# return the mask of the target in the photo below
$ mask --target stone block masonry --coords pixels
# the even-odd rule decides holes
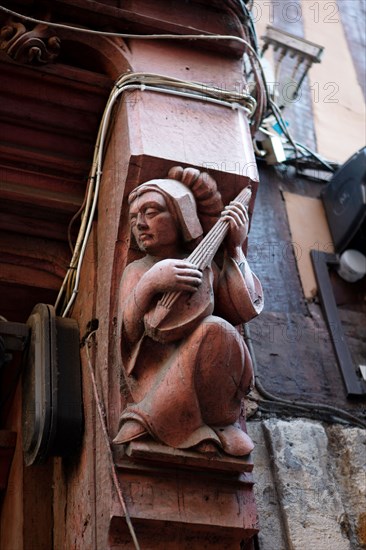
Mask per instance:
[[[259,422],[248,422],[248,431],[256,443],[253,459],[256,465],[256,497],[259,511],[260,529],[259,542],[261,550],[281,549],[306,550],[313,548],[319,550],[360,550],[366,548],[365,529],[366,509],[366,434],[364,430],[336,425],[327,425],[317,422],[300,419],[287,421],[273,418]]]

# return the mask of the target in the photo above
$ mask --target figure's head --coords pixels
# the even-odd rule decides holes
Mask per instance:
[[[129,197],[130,209],[130,221],[132,234],[140,250],[153,255],[167,255],[176,253],[184,250],[185,244],[195,240],[202,235],[202,228],[197,217],[194,199],[189,190],[181,184],[173,180],[153,180],[138,187]]]
[[[204,230],[208,228],[207,219],[215,221],[222,209],[221,197],[217,190],[216,184],[212,178],[205,173],[200,173],[197,169],[189,168],[173,167],[168,174],[168,178],[152,180],[140,185],[130,193],[129,198],[132,234],[141,250],[154,254],[151,250],[151,245],[164,247],[172,244],[173,236],[180,250],[192,250],[202,237]],[[148,233],[143,231],[144,227],[140,224],[142,219],[146,225],[154,226],[156,243],[148,239]],[[168,225],[168,217],[171,220]],[[163,220],[165,229],[163,230]],[[206,225],[203,230],[202,225]]]

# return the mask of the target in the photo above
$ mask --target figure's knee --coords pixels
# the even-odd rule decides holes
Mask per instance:
[[[235,327],[225,320],[219,317],[211,315],[204,319],[197,331],[197,335],[201,341],[209,340],[215,343],[215,347],[219,348],[220,347],[224,348],[228,346],[236,345],[240,345],[241,337]]]
[[[240,384],[245,362],[244,343],[241,336],[235,328],[226,321],[218,317],[209,316],[201,325],[192,337],[192,339],[189,343],[190,350],[196,348],[197,352],[195,364],[195,370],[199,372],[198,376],[212,380],[217,380],[221,377],[235,380],[235,384]]]

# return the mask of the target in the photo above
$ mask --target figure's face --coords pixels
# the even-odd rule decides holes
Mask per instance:
[[[148,191],[135,199],[130,206],[130,222],[132,232],[140,249],[148,254],[165,257],[173,256],[178,252],[180,243],[178,227],[175,219],[168,209],[164,196],[157,192],[153,191]]]

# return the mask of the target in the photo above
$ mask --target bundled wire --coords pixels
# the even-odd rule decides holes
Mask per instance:
[[[268,86],[263,68],[258,46],[258,40],[252,16],[250,12],[253,2],[241,0],[231,0],[227,3],[239,18],[243,26],[243,39],[246,43],[245,55],[250,59],[250,72],[247,77],[253,74],[255,82],[255,97],[258,105],[252,125],[252,136],[259,129],[267,134],[266,130],[260,127],[262,121],[272,114],[275,118],[284,136],[294,152],[294,158],[288,159],[287,164],[294,164],[296,168],[300,159],[305,162],[312,158],[321,166],[331,173],[337,169],[338,165],[323,158],[311,149],[295,140],[290,131],[282,115],[281,109],[272,98]],[[279,64],[277,67],[277,74],[283,58],[280,56]],[[278,82],[278,75],[274,80]],[[256,149],[255,142],[253,147]]]
[[[299,160],[299,159],[304,160],[311,158],[316,159],[317,163],[319,164],[328,171],[333,172],[337,169],[338,165],[337,164],[322,158],[319,154],[303,144],[295,140],[290,131],[282,115],[280,108],[271,97],[265,75],[259,58],[257,55],[261,73],[262,81],[264,86],[267,103],[269,107],[269,111],[264,114],[260,123],[272,114],[275,118],[284,136],[294,152],[294,157],[285,161],[288,164],[294,164],[296,168]],[[258,128],[265,133],[269,133],[268,131],[259,125]]]
[[[361,428],[366,429],[366,421],[343,409],[333,406],[321,403],[307,402],[299,400],[291,400],[283,398],[273,394],[264,388],[259,372],[249,327],[247,323],[244,327],[245,340],[251,356],[255,380],[255,386],[262,398],[259,403],[259,407],[264,411],[286,413],[296,416],[304,416],[333,423],[334,422],[347,424]]]
[[[192,82],[157,74],[141,73],[132,73],[121,76],[116,82],[115,87],[120,89],[127,85],[135,84],[144,86],[140,89],[163,92],[163,90],[170,94],[176,93],[185,97],[189,97],[206,101],[215,100],[220,104],[226,106],[242,108],[250,118],[252,117],[257,107],[255,99],[247,91],[232,91],[212,86],[209,86],[203,83]]]

